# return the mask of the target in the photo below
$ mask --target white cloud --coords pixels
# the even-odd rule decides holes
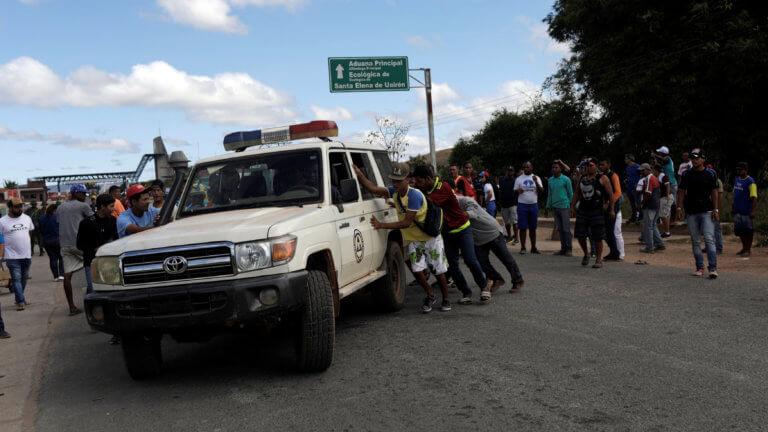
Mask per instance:
[[[198,29],[238,34],[244,34],[248,32],[247,26],[241,22],[239,18],[231,13],[233,6],[242,8],[251,6],[260,7],[280,7],[292,12],[304,5],[305,0],[157,0],[158,6],[163,9],[170,19],[181,24],[189,25]]]
[[[556,41],[549,36],[547,24],[540,22],[535,22],[527,17],[518,17],[518,22],[528,29],[530,41],[539,49],[547,52],[554,53],[564,56],[569,56],[571,52],[571,48],[569,44]]]
[[[432,41],[425,37],[420,35],[413,35],[406,38],[406,44],[419,48],[430,48],[434,45]]]
[[[50,108],[57,107],[138,106],[182,109],[193,120],[218,123],[251,125],[278,124],[295,119],[292,99],[244,73],[223,73],[211,76],[191,75],[162,61],[132,66],[130,74],[110,73],[88,66],[82,67],[67,77],[60,77],[47,66],[32,58],[20,57],[0,66],[0,104]]]
[[[432,101],[434,106],[456,100],[460,98],[458,93],[447,83],[436,83],[432,82]],[[422,101],[426,100],[425,92],[420,89],[417,89],[417,94]]]
[[[192,145],[189,141],[182,139],[170,137],[165,137],[164,135],[163,139],[164,143],[171,145],[169,146],[180,147],[188,147]]]
[[[47,143],[64,147],[82,150],[111,150],[117,153],[138,153],[140,150],[140,145],[121,138],[103,139],[74,137],[66,134],[46,134],[35,131],[16,131],[0,126],[0,141],[11,141],[30,142]]]
[[[327,108],[318,107],[313,105],[311,108],[313,112],[316,119],[321,119],[337,121],[342,120],[351,120],[353,117],[350,111],[343,107]]]

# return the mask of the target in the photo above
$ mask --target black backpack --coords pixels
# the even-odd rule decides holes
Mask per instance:
[[[437,237],[441,232],[443,225],[443,212],[441,208],[437,206],[429,199],[425,196],[427,203],[427,208],[424,222],[422,223],[414,221],[418,228],[431,237]],[[403,204],[400,196],[396,192],[396,201],[400,209],[405,214],[407,210]]]

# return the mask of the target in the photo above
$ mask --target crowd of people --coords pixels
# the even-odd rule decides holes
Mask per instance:
[[[77,270],[84,269],[87,293],[93,291],[91,264],[99,247],[107,243],[132,234],[154,228],[165,201],[165,187],[162,181],[154,180],[148,189],[139,184],[130,185],[123,196],[122,189],[116,185],[110,187],[107,192],[88,200],[88,189],[80,183],[70,187],[68,200],[60,204],[50,204],[44,209],[38,209],[36,203],[32,203],[25,213],[23,201],[18,198],[7,200],[8,214],[0,219],[0,255],[10,274],[8,287],[13,294],[17,311],[22,311],[31,304],[25,295],[34,245],[38,245],[40,256],[47,253],[54,282],[62,282],[70,317],[82,312],[74,303],[72,288],[72,276]],[[10,338],[0,314],[0,338]],[[113,338],[112,343],[118,343],[118,338]]]

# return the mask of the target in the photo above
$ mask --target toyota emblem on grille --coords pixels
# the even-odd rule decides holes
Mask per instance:
[[[187,260],[182,256],[173,256],[166,258],[163,262],[163,268],[166,273],[171,274],[179,274],[185,272],[187,268]]]

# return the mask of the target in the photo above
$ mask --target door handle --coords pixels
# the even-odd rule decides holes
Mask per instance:
[[[359,220],[360,222],[364,222],[366,220],[365,216],[361,216]]]
[[[339,228],[342,229],[347,228],[351,225],[347,222],[343,223],[342,223]]]

